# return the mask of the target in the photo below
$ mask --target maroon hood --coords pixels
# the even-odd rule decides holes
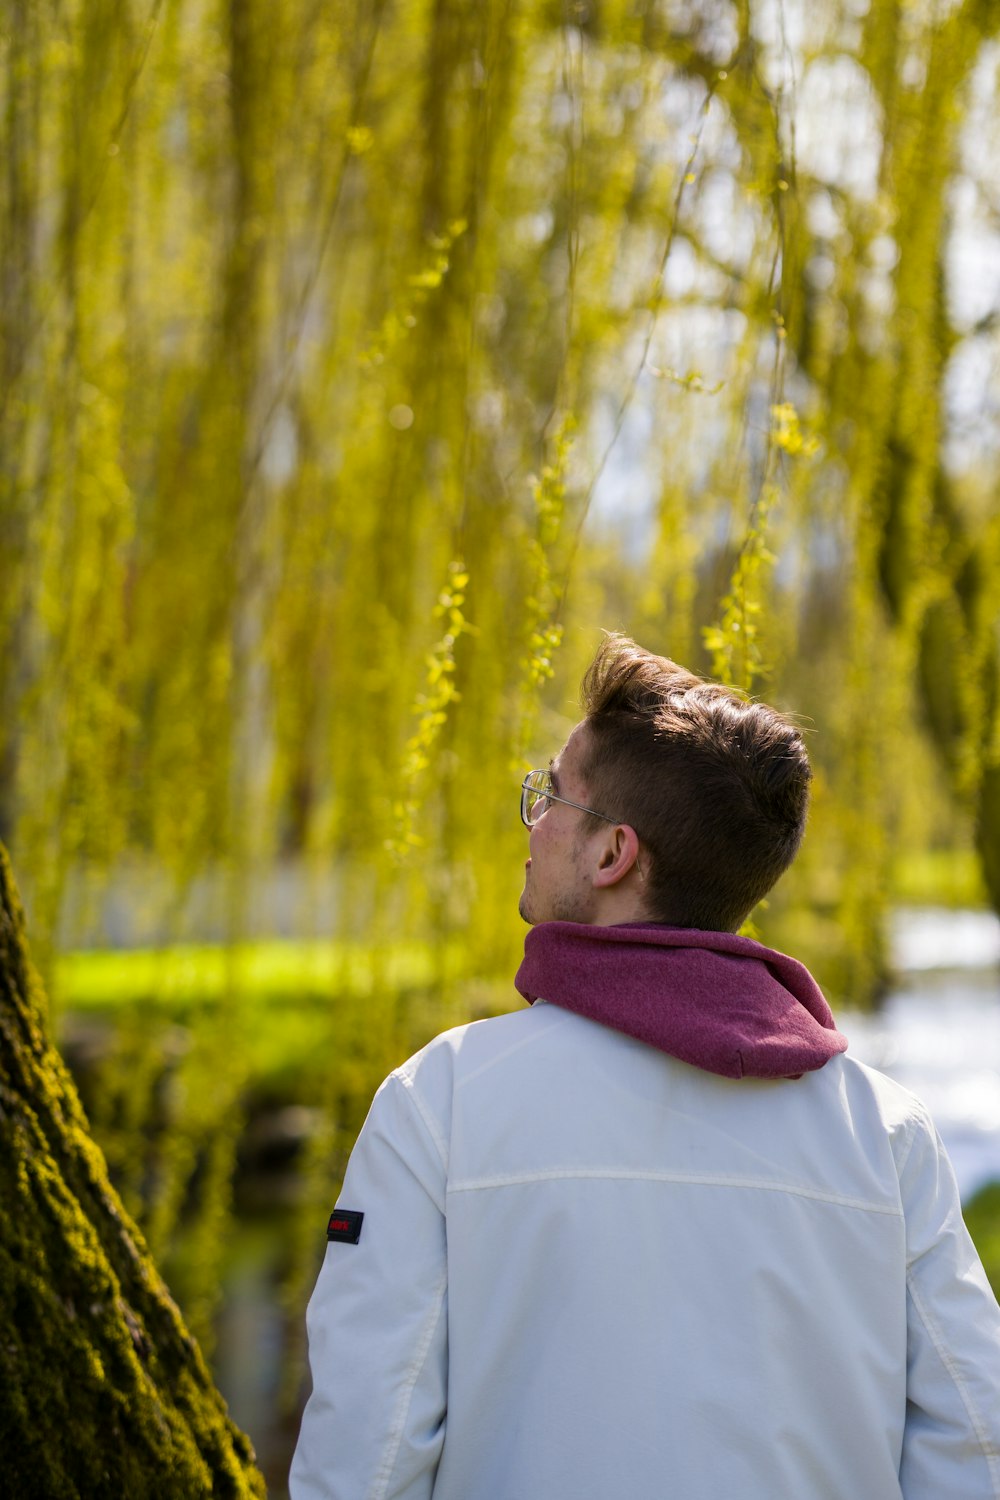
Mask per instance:
[[[645,923],[601,927],[555,920],[532,928],[525,940],[525,956],[514,981],[519,992],[530,1004],[540,997],[647,1043],[686,1063],[726,1077],[793,1078],[818,1069],[849,1045],[837,1030],[830,1008],[811,974],[800,962],[737,935]]]

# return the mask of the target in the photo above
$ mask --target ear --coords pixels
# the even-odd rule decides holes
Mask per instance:
[[[597,861],[592,876],[592,883],[595,888],[606,888],[619,884],[634,868],[642,874],[638,861],[639,841],[635,831],[630,825],[616,825],[609,828],[606,836],[599,845]]]

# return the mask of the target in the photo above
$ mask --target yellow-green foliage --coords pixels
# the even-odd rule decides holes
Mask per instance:
[[[102,1155],[92,1140],[73,1085],[47,1037],[44,1000],[29,961],[21,912],[5,851],[0,847],[0,1191],[4,1207],[0,1228],[0,1302],[4,1310],[4,1336],[0,1350],[0,1445],[4,1454],[4,1488],[24,1500],[105,1495],[183,1500],[198,1496],[262,1497],[265,1489],[249,1442],[229,1420],[198,1349],[110,1182]]]
[[[805,5],[794,28],[775,4],[557,6],[489,0],[205,5],[204,0],[15,0],[0,40],[0,804],[0,829],[16,853],[44,962],[61,916],[66,877],[84,864],[111,872],[137,850],[184,883],[221,866],[229,872],[231,936],[245,917],[247,876],[290,860],[337,869],[342,931],[487,933],[491,962],[509,964],[517,939],[516,767],[553,753],[573,716],[576,682],[603,628],[618,628],[811,718],[823,851],[803,858],[803,894],[828,881],[862,990],[879,974],[878,899],[902,825],[933,845],[975,840],[991,900],[1000,905],[1000,746],[996,625],[1000,532],[990,514],[1000,466],[983,395],[977,424],[949,409],[998,339],[997,307],[961,303],[963,228],[987,236],[998,118],[989,70],[1000,10],[990,3]],[[914,733],[934,742],[953,807],[926,795],[936,770],[900,777],[897,759]],[[435,614],[449,576],[458,625]]]
[[[460,560],[449,564],[449,582],[439,596],[433,615],[444,622],[445,632],[427,658],[425,685],[415,704],[416,728],[405,747],[400,773],[402,798],[394,803],[393,810],[399,826],[397,836],[392,842],[393,852],[399,853],[422,843],[415,828],[418,811],[418,798],[436,743],[447,720],[449,706],[457,701],[460,695],[455,685],[455,650],[458,639],[470,629],[463,612],[469,577]]]

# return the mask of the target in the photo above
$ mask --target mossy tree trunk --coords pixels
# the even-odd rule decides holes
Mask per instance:
[[[44,997],[29,960],[22,913],[6,854],[0,845],[0,1204],[0,1288],[4,1331],[0,1343],[0,1451],[4,1456],[4,1489],[21,1500],[81,1497],[248,1497],[266,1493],[249,1441],[231,1422],[198,1348],[109,1180],[103,1156],[91,1139],[76,1089],[47,1034]]]

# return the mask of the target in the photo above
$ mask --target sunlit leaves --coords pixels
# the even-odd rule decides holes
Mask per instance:
[[[804,434],[799,416],[793,404],[787,401],[775,405],[772,410],[773,427],[772,432],[772,440],[774,447],[791,456],[813,457],[819,450],[819,440],[816,436]]]
[[[768,483],[757,501],[731,577],[728,591],[723,599],[719,624],[703,628],[703,638],[706,649],[711,652],[712,675],[748,694],[752,692],[756,679],[767,676],[769,670],[763,654],[766,591],[769,572],[776,560],[767,543],[767,525],[769,514],[778,497],[777,488]]]
[[[433,750],[447,719],[449,709],[461,696],[456,685],[455,649],[458,639],[472,628],[463,613],[470,576],[461,562],[456,560],[449,565],[449,580],[439,596],[433,612],[435,619],[443,620],[445,631],[427,658],[424,684],[415,704],[417,727],[405,746],[400,771],[400,795],[393,808],[399,826],[389,846],[397,855],[422,843],[417,827],[419,809],[418,794],[430,766]]]

